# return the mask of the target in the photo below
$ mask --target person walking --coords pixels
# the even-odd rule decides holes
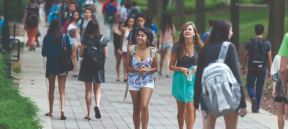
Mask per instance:
[[[80,18],[80,15],[78,11],[74,11],[73,10],[72,15],[69,20],[73,22],[68,26],[67,31],[68,36],[69,34],[70,43],[72,47],[72,53],[71,57],[73,64],[74,68],[73,66],[73,75],[71,76],[76,77],[78,77],[76,73],[77,63],[77,51],[79,46],[78,45],[77,39],[76,39],[77,23]]]
[[[171,49],[172,51],[173,44],[176,38],[175,35],[176,30],[171,18],[169,14],[167,13],[163,13],[160,25],[159,34],[160,34],[159,41],[159,48],[161,57],[160,60],[160,67],[159,72],[160,76],[162,75],[162,71],[164,60],[165,58],[166,62],[166,76],[168,79],[169,75],[169,66],[171,54]]]
[[[100,109],[99,111],[101,94],[100,89],[101,83],[105,83],[105,70],[104,72],[105,61],[108,57],[108,53],[107,42],[106,38],[102,35],[100,33],[100,29],[99,24],[97,20],[91,19],[93,20],[90,20],[85,31],[84,36],[81,43],[80,56],[81,57],[83,57],[83,63],[81,66],[78,79],[79,81],[83,81],[85,84],[85,88],[86,92],[85,97],[87,108],[88,113],[87,114],[84,118],[85,119],[91,120],[91,111],[92,83],[93,85],[94,94],[96,106],[94,108],[95,112],[95,116],[98,120],[99,119],[101,118]],[[96,62],[102,63],[100,64],[95,65],[95,58],[98,60]],[[94,52],[93,58],[91,58],[91,54],[93,50],[97,52]],[[97,46],[97,50],[92,49]],[[97,53],[96,55],[94,54]]]
[[[35,51],[35,45],[36,35],[38,27],[39,21],[39,10],[38,6],[35,5],[35,0],[29,0],[29,5],[25,7],[24,22],[24,29],[26,30],[28,38],[29,51]]]
[[[70,11],[69,7],[70,5],[70,0],[60,0],[62,1],[59,0],[58,3],[59,1],[58,6],[59,10],[59,14],[61,21],[61,23],[62,27],[64,23],[62,23],[62,18],[63,14],[67,12],[68,11]],[[75,5],[75,9],[76,9],[76,3]],[[73,11],[75,10],[72,11],[71,10],[71,14]]]
[[[131,3],[132,7],[127,10],[127,16],[130,17],[134,17],[134,19],[137,15],[137,14],[141,13],[140,10],[135,6],[137,6],[137,2],[136,1],[132,1]]]
[[[116,6],[113,5],[113,4],[115,0],[110,0],[109,4],[105,7],[105,17],[106,33],[106,38],[108,39],[108,43],[110,39],[111,41],[112,35],[112,34],[114,31],[113,27],[114,23],[116,20],[116,16],[117,10]]]
[[[132,30],[134,25],[134,21],[135,21],[133,17],[129,17],[129,19],[128,17],[124,24],[124,26],[121,31],[122,31],[121,41],[120,46],[122,53],[123,63],[124,69],[123,67],[124,78],[124,82],[127,82],[127,71],[125,65],[126,67],[126,61],[127,51],[128,43],[128,39],[127,39],[131,30]]]
[[[1,11],[0,12],[0,28],[1,32],[0,30],[1,35],[3,35],[3,31],[4,21],[4,17]]]
[[[123,2],[120,9],[120,20],[122,21],[126,21],[127,17],[128,19],[127,11],[130,7],[131,9],[131,4],[132,3],[128,2],[128,0],[123,0],[125,1],[121,1]]]
[[[157,28],[155,24],[152,24],[153,16],[154,15],[148,14],[146,16],[145,24],[144,25],[145,27],[150,29],[152,31],[154,39],[153,38],[153,43],[155,46],[157,50],[157,32],[158,34]]]
[[[194,108],[197,109],[199,108],[199,103],[201,103],[201,107],[203,120],[203,128],[206,129],[211,129],[215,128],[216,118],[209,112],[206,117],[205,115],[208,110],[201,96],[202,90],[202,77],[205,66],[206,67],[211,63],[215,62],[218,58],[223,42],[228,41],[230,41],[231,37],[233,34],[232,29],[232,25],[228,21],[220,19],[216,21],[212,30],[210,37],[208,41],[205,45],[200,51],[198,59],[198,64],[194,87]],[[241,100],[239,106],[240,110],[239,115],[242,116],[246,114],[247,112],[246,108],[246,104],[243,86],[240,73],[237,55],[235,46],[231,43],[228,47],[227,55],[224,61],[225,64],[230,68],[240,87],[239,91],[241,96]],[[237,129],[238,115],[235,110],[235,112],[225,115],[224,116],[225,125],[227,129]]]
[[[265,78],[266,72],[266,66],[268,62],[268,70],[269,70],[266,77],[271,78],[270,69],[272,64],[271,51],[271,46],[270,42],[262,38],[262,37],[264,33],[264,26],[261,24],[255,25],[255,29],[256,37],[250,40],[246,43],[244,52],[242,60],[242,74],[245,78],[247,72],[246,71],[246,65],[247,57],[249,54],[248,69],[247,79],[246,81],[248,93],[252,103],[252,112],[255,113],[259,113],[261,99],[262,93],[262,89],[264,85]],[[257,78],[256,89],[256,94],[255,96],[254,86],[256,78]]]
[[[68,72],[60,68],[60,65],[59,58],[62,47],[65,46],[67,50],[72,51],[72,49],[70,43],[69,36],[65,34],[61,34],[61,23],[59,19],[54,19],[51,24],[43,41],[42,55],[43,57],[47,57],[46,68],[46,77],[48,78],[49,82],[49,112],[44,115],[53,117],[53,105],[54,99],[55,83],[56,75],[58,79],[58,84],[60,96],[61,108],[61,115],[60,119],[65,120],[66,118],[64,113],[65,99],[65,85]]]
[[[61,15],[61,26],[63,27],[66,21],[70,19],[71,16],[72,18],[72,11],[73,13],[76,9],[76,3],[73,2],[69,3],[67,12],[66,9],[65,11],[64,9],[62,13],[60,13]]]
[[[192,80],[194,81],[187,81],[187,77],[188,77],[187,73],[189,72],[189,68],[193,65],[194,67],[193,71],[195,72],[197,69],[197,63],[196,61],[198,56],[196,47],[199,46],[198,47],[202,48],[204,44],[202,43],[198,34],[195,26],[193,22],[187,22],[182,26],[178,41],[175,44],[172,50],[172,54],[170,63],[169,68],[170,70],[175,71],[173,78],[172,87],[172,94],[175,98],[177,103],[178,111],[177,117],[179,129],[183,129],[184,124],[184,120],[186,121],[186,125],[187,129],[192,129],[196,118],[196,111],[193,106],[194,102],[193,95],[194,97],[194,83],[195,79]],[[176,61],[177,59],[177,64],[175,65]],[[195,78],[195,75],[192,77]]]
[[[47,20],[48,22],[48,17],[50,13],[51,12],[54,5],[54,0],[43,0],[45,3],[44,7],[45,13],[45,23],[47,27],[48,25]]]
[[[118,25],[118,30],[114,32],[113,40],[114,46],[114,53],[116,60],[116,67],[117,77],[116,81],[120,81],[120,66],[122,54],[120,46],[121,44],[121,40],[122,34],[121,30],[124,26],[124,22],[119,22]]]
[[[208,26],[209,27],[209,31],[205,32],[202,37],[202,42],[205,43],[206,43],[209,37],[209,35],[210,35],[213,28],[213,26],[216,21],[214,18],[210,18],[212,19],[209,19]]]
[[[158,68],[158,65],[156,49],[154,48],[152,43],[153,41],[153,35],[151,31],[149,29],[145,28],[141,28],[137,33],[137,38],[138,44],[136,45],[130,46],[135,49],[134,50],[128,51],[129,55],[126,59],[126,68],[130,73],[128,80],[129,88],[132,100],[133,106],[133,120],[135,129],[140,129],[140,119],[142,124],[142,129],[147,129],[149,118],[149,113],[148,106],[154,87],[154,77],[153,73],[157,72]],[[140,117],[140,112],[141,114],[141,120]]]
[[[279,129],[284,129],[285,122],[285,118],[286,110],[285,106],[288,102],[283,93],[283,86],[280,77],[280,71],[279,73],[281,61],[281,57],[280,55],[276,55],[274,58],[271,68],[271,72],[270,70],[272,81],[273,81],[273,85],[272,90],[273,88],[272,95],[273,99],[274,97],[274,101],[278,103],[278,115],[277,113],[278,119],[278,125]]]

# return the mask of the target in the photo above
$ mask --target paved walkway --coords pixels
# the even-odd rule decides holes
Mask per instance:
[[[132,117],[132,103],[130,95],[128,93],[127,101],[123,103],[122,101],[126,84],[123,82],[116,82],[115,61],[113,43],[109,41],[108,46],[109,56],[105,65],[105,71],[106,83],[101,84],[101,93],[102,93],[100,110],[102,115],[102,119],[96,119],[94,116],[90,121],[83,119],[87,111],[85,100],[85,88],[84,83],[73,77],[71,71],[68,75],[66,86],[66,94],[65,113],[67,120],[60,120],[60,103],[58,90],[58,86],[55,91],[54,110],[53,117],[44,116],[45,113],[49,111],[48,96],[48,82],[45,76],[44,68],[46,59],[41,56],[41,48],[39,48],[34,52],[29,52],[27,47],[24,48],[20,86],[25,96],[29,96],[34,100],[41,110],[38,115],[43,121],[44,129],[79,129],[77,128],[85,129],[89,129],[93,128],[98,129],[125,129],[134,128]],[[151,129],[160,129],[165,128],[174,129],[178,129],[177,116],[177,107],[175,99],[171,95],[171,85],[173,72],[170,72],[170,78],[163,77],[155,83],[155,89],[152,95],[149,105],[150,116],[148,128]],[[238,128],[246,128],[253,129],[257,128],[261,129],[270,128],[278,128],[277,123],[277,117],[263,110],[258,114],[252,114],[251,109],[251,104],[247,102],[248,110],[248,114],[243,118],[239,117]],[[203,128],[202,121],[202,117],[200,111],[196,110],[196,120],[194,128]],[[97,14],[100,24],[102,34],[105,34],[105,28],[102,15]],[[217,121],[216,128],[225,128],[224,117],[220,117]],[[43,36],[46,34],[47,27],[42,24],[40,26],[40,31]],[[95,101],[93,101],[92,106],[95,106]],[[79,71],[79,64],[77,67],[77,71]],[[123,78],[123,72],[121,69],[121,74]]]

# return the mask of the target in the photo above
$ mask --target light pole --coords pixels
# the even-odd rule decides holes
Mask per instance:
[[[5,20],[4,18],[3,33],[3,47],[5,51],[6,49],[6,53],[7,55],[5,56],[9,56],[8,60],[7,60],[6,64],[8,68],[7,73],[7,77],[10,78],[11,78],[11,68],[10,53],[10,33],[9,18],[9,0],[4,0],[4,16]]]

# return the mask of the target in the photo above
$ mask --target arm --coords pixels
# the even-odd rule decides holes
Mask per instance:
[[[161,49],[162,40],[162,36],[160,32],[159,41],[159,49]]]
[[[27,13],[25,13],[24,16],[24,28],[26,31],[27,24],[26,23]]]
[[[108,57],[108,47],[106,45],[104,48],[104,54],[106,60]]]
[[[144,71],[150,73],[154,73],[158,71],[158,64],[157,53],[155,53],[155,59],[154,57],[152,68],[148,69],[150,68],[146,68],[142,69]]]
[[[154,43],[155,41],[155,47],[157,50],[157,43],[158,45],[157,38],[157,34],[155,34]]]
[[[272,64],[271,51],[269,51],[268,50],[267,55],[268,68],[269,70],[267,74],[269,75],[266,77],[271,78],[271,74],[270,73]]]
[[[43,43],[42,52],[41,52],[43,57],[46,57],[47,55],[47,48],[46,35],[43,40]]]
[[[120,47],[121,52],[122,51],[123,43],[125,32],[125,30],[123,28],[121,31],[122,35],[121,33]]]
[[[169,66],[169,69],[173,71],[181,71],[187,78],[188,76],[188,74],[187,74],[189,71],[189,69],[183,67],[179,67],[175,66],[175,63],[177,59],[177,54],[173,52],[172,51],[171,58]]]
[[[128,43],[127,48],[127,52],[130,51],[130,47],[132,42],[131,43],[131,39]]]
[[[283,93],[284,91],[285,98],[287,98],[287,71],[288,57],[281,56],[280,71],[280,76],[283,88]]]
[[[249,51],[247,50],[245,50],[242,58],[242,66],[241,70],[242,72],[242,76],[245,77],[246,75],[246,70],[245,66],[246,68],[247,57],[249,53]]]
[[[141,74],[141,73],[140,69],[136,69],[132,68],[130,62],[131,64],[130,60],[130,56],[129,53],[130,55],[130,50],[127,50],[127,53],[125,66],[127,71],[131,73],[137,73]]]
[[[78,45],[82,47],[81,44],[80,37],[79,32],[80,34],[80,30],[78,28],[76,31],[76,39],[78,43]]]
[[[81,44],[79,56],[83,58],[83,52],[85,45]]]
[[[272,90],[273,88],[272,92],[272,96],[275,100],[276,95],[276,91],[275,90],[277,82],[273,81],[273,85]]]

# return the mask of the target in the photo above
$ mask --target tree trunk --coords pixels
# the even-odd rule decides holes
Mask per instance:
[[[230,11],[230,16],[232,24],[233,35],[231,40],[234,44],[237,50],[239,49],[239,0],[231,0]]]
[[[176,5],[176,16],[177,22],[176,26],[177,30],[180,30],[182,26],[186,21],[185,20],[185,11],[184,0],[177,0]]]
[[[146,13],[152,14],[153,14],[153,15],[157,13],[157,1],[155,0],[148,0],[148,12]]]
[[[203,35],[201,34],[205,33],[206,29],[205,26],[206,28],[205,15],[205,0],[196,0],[196,26],[198,33],[198,34]]]
[[[282,42],[282,41],[284,34],[284,29],[285,11],[285,1],[283,0],[269,0],[269,7],[270,5],[269,14],[269,21],[268,34],[268,38],[266,38],[270,41],[272,48],[272,56],[273,58],[276,54],[277,55],[279,49]]]
[[[161,21],[163,9],[163,4],[164,0],[157,0],[157,20],[159,24]]]

